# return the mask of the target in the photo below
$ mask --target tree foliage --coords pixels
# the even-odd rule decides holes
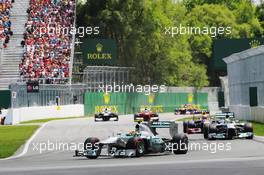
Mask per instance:
[[[185,0],[174,3],[170,0],[93,0],[89,0],[84,4],[78,4],[77,22],[79,26],[100,26],[100,34],[99,38],[111,38],[115,39],[118,46],[118,66],[126,66],[135,67],[133,78],[134,82],[146,84],[163,84],[175,86],[191,86],[200,87],[208,85],[207,66],[212,54],[212,47],[213,39],[226,38],[257,37],[262,36],[263,30],[259,19],[264,19],[263,10],[254,6],[250,0]],[[173,37],[166,35],[164,29],[169,26],[179,26],[179,24],[184,25],[204,27],[231,27],[233,31],[229,34],[216,35],[215,38],[209,35],[177,35]]]

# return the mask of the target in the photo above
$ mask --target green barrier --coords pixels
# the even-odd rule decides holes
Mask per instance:
[[[0,91],[0,108],[4,108],[6,109],[10,107],[11,107],[11,92],[8,90],[2,90],[4,91]]]
[[[153,111],[160,113],[165,112],[173,112],[176,107],[180,107],[185,104],[192,104],[197,105],[198,108],[203,109],[208,109],[208,93],[155,93],[148,95],[143,94],[145,93],[109,93],[107,94],[95,92],[87,92],[84,98],[85,110],[85,114],[88,115],[101,112],[105,108],[111,108],[112,111],[121,114],[130,114],[138,112],[145,108],[149,108]]]

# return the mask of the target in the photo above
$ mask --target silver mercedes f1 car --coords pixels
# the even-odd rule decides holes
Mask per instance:
[[[230,112],[226,113],[222,113],[216,114],[214,119],[210,120],[209,121],[209,122],[204,124],[204,129],[203,131],[205,140],[206,139],[212,140],[215,139],[231,139],[240,138],[253,139],[254,134],[252,124],[247,122],[242,122],[238,120],[235,119],[234,113]]]
[[[168,121],[160,121],[162,122],[142,123],[137,123],[135,131],[130,132],[121,134],[120,133],[113,137],[108,138],[100,141],[97,137],[90,137],[85,140],[84,145],[84,150],[75,150],[75,157],[86,157],[90,159],[95,159],[100,156],[119,157],[139,157],[143,156],[147,154],[162,153],[170,152],[176,154],[186,154],[188,150],[188,137],[184,134],[178,134],[178,127],[177,123]],[[171,139],[166,138],[162,138],[156,133],[156,128],[169,128],[170,130]]]

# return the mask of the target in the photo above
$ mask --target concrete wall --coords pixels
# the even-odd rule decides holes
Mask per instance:
[[[235,113],[235,117],[240,120],[252,120],[250,109],[250,107],[245,105],[238,105],[234,106],[236,105],[232,106],[233,105],[229,106],[229,111],[233,112]]]
[[[264,123],[264,106],[261,106],[257,107],[252,107],[251,110],[251,115],[253,120],[255,121]]]
[[[254,120],[260,122],[264,122],[264,68],[263,70],[264,64],[264,46],[259,46],[259,47],[246,50],[242,52],[234,54],[228,57],[224,58],[224,60],[227,64],[228,78],[229,89],[230,99],[230,108],[229,106],[230,111],[235,112],[236,116],[240,119],[249,120]],[[250,107],[250,96],[249,91],[250,87],[257,87],[258,101],[258,107]]]
[[[6,110],[3,111],[3,116],[6,116],[6,119],[5,124],[17,124],[23,121],[27,121],[40,119],[55,118],[75,117],[85,116],[84,115],[84,105],[78,104],[76,105],[70,105],[60,106],[60,109],[57,108],[57,106],[53,106],[33,107],[27,107],[17,108]]]
[[[230,111],[235,112],[236,118],[241,120],[245,120],[261,122],[264,123],[264,116],[263,118],[264,112],[264,106],[256,107],[252,107],[244,105],[234,105],[229,107]]]

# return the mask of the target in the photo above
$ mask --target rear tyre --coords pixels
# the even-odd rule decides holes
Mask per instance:
[[[187,133],[188,129],[188,123],[184,121],[183,124],[183,132],[186,133]]]
[[[98,115],[95,115],[94,117],[94,121],[97,122]]]
[[[204,124],[203,130],[204,138],[207,139],[208,139],[208,138],[209,124]]]
[[[119,121],[119,117],[118,116],[114,116],[116,117],[115,121]]]
[[[91,138],[87,138],[84,143],[84,149],[85,151],[90,150],[94,150],[96,153],[97,154],[92,156],[90,155],[85,156],[89,159],[94,159],[98,158],[99,155],[100,157],[101,151],[101,145],[99,145],[100,140],[98,138],[94,137],[89,137]]]
[[[109,117],[107,116],[103,116],[102,119],[103,117],[103,121],[109,121]]]
[[[247,132],[252,132],[253,134],[253,127],[251,123],[245,123],[244,127],[244,131]],[[246,138],[247,139],[253,139],[253,135]]]
[[[173,147],[172,145],[173,151],[173,153],[176,154],[186,154],[188,151],[188,138],[186,134],[180,134],[176,135],[175,137],[173,137],[172,141]]]
[[[139,115],[135,114],[134,114],[134,120],[136,123],[137,117]]]

